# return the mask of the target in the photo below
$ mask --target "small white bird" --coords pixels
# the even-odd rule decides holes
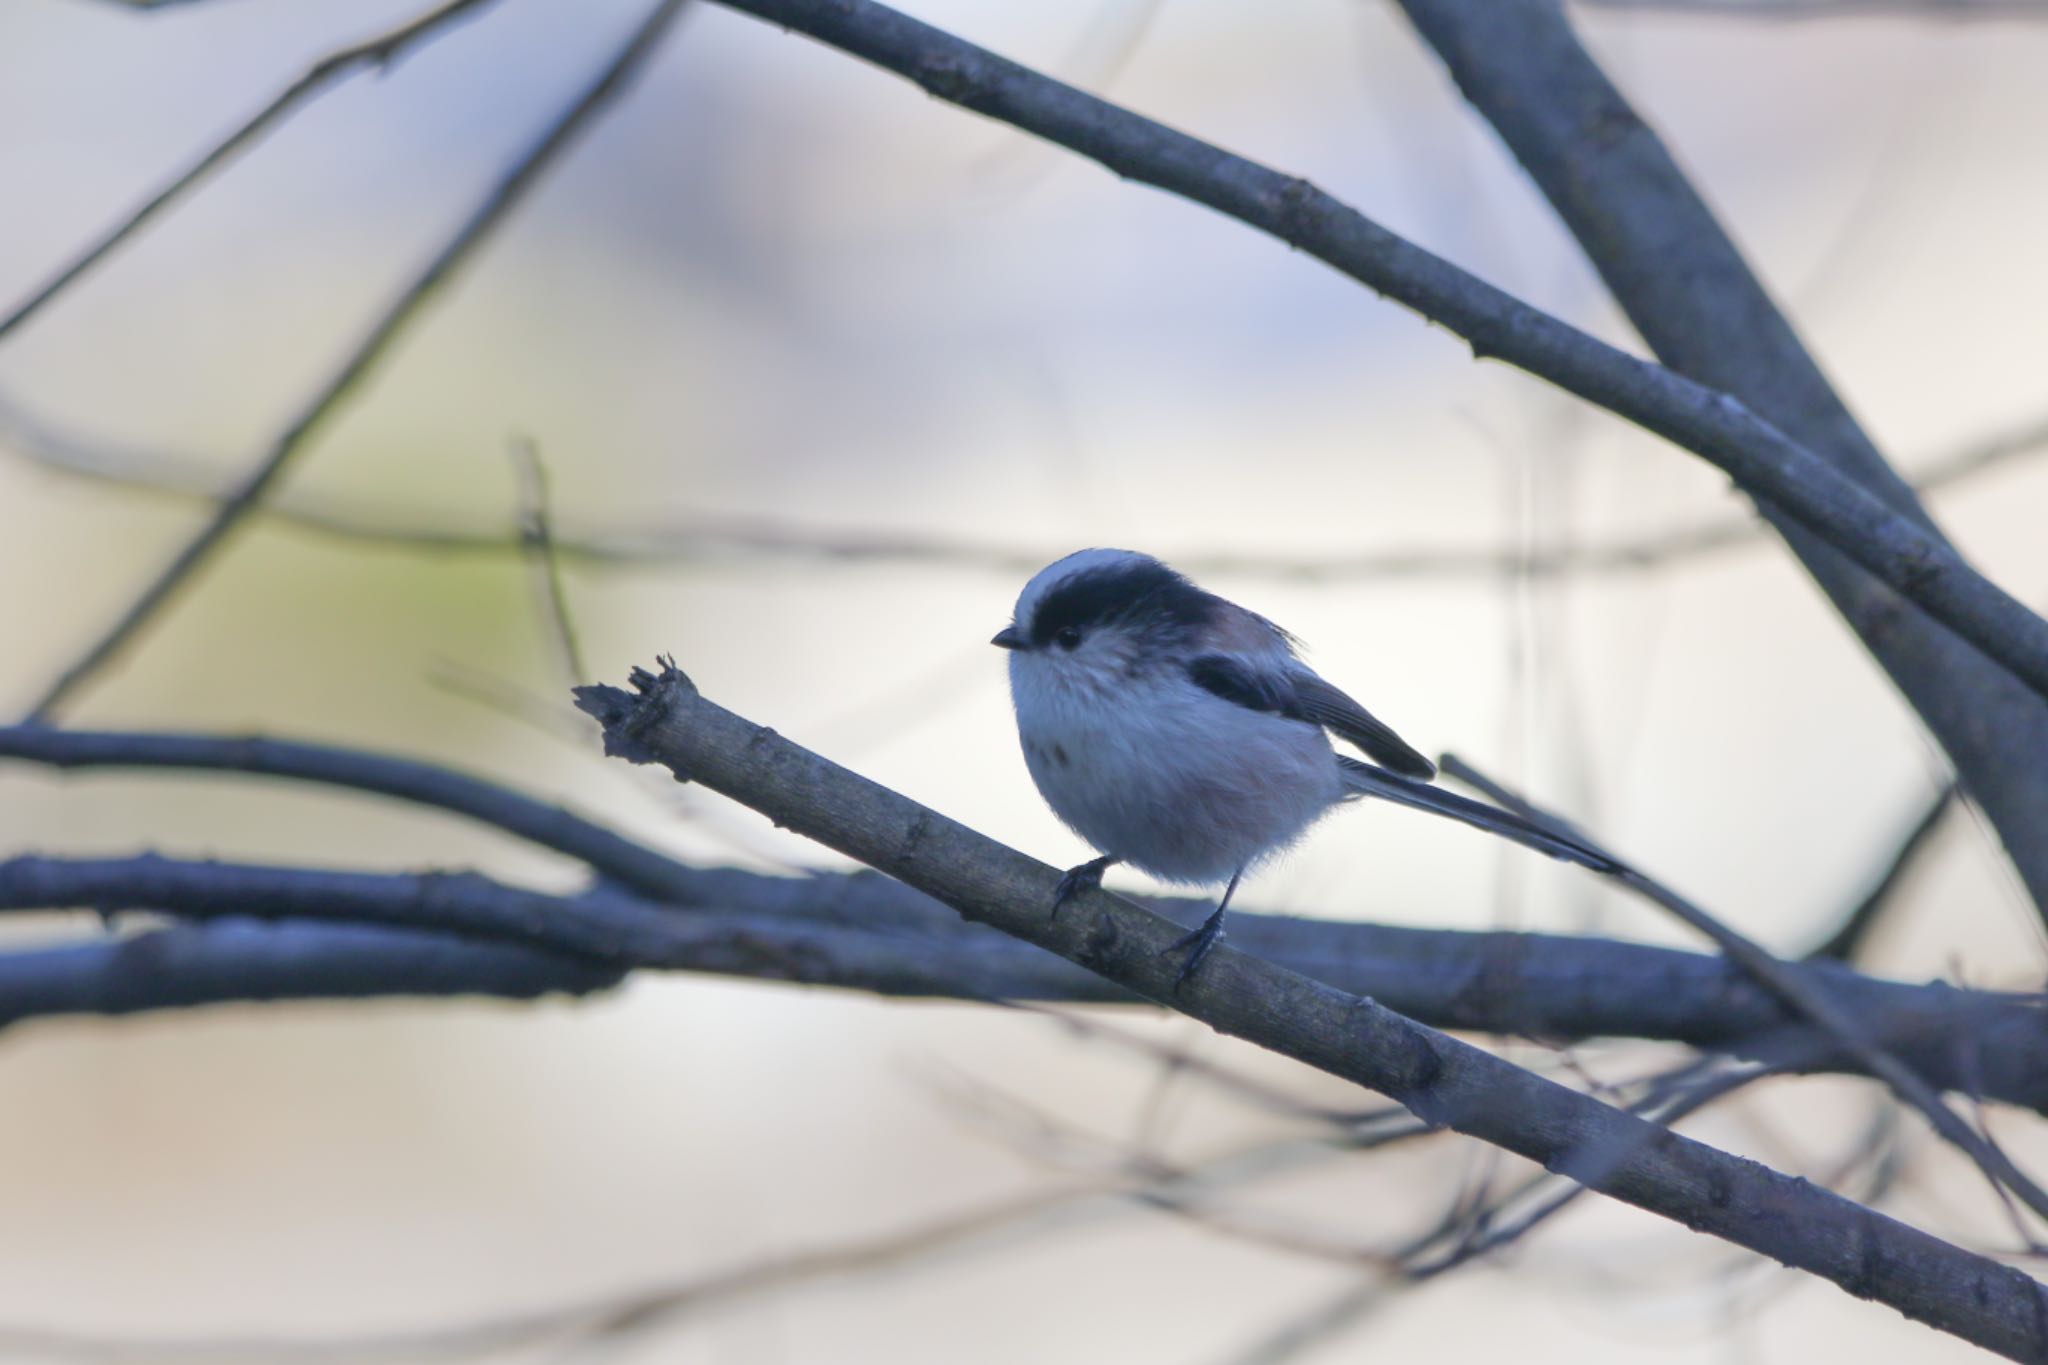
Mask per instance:
[[[1297,657],[1293,637],[1266,619],[1206,591],[1151,556],[1126,550],[1089,548],[1062,558],[1037,573],[1020,593],[1012,620],[991,642],[1009,651],[1010,683],[1027,768],[1054,814],[1103,855],[1070,870],[1060,883],[1053,909],[1099,882],[1108,867],[1124,862],[1169,883],[1227,884],[1215,912],[1172,947],[1190,949],[1178,980],[1191,976],[1219,939],[1228,903],[1245,871],[1293,844],[1335,804],[1375,795],[1457,819],[1555,856],[1606,871],[1615,865],[1599,852],[1500,809],[1425,785],[1436,773],[1430,761]],[[1331,733],[1373,758],[1379,767],[1335,753]]]

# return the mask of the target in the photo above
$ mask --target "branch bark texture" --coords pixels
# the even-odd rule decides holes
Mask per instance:
[[[1224,946],[1185,988],[1176,990],[1178,925],[1104,892],[1089,893],[1056,919],[1047,916],[1058,873],[704,700],[684,676],[669,665],[661,676],[635,673],[638,696],[608,686],[579,689],[579,704],[603,724],[608,751],[636,762],[657,763],[757,809],[778,823],[900,878],[974,919],[1056,953],[1108,980],[1247,1040],[1390,1096],[1426,1120],[1493,1143],[1616,1198],[1828,1279],[1843,1288],[2013,1359],[2048,1359],[2048,1290],[2018,1270],[1967,1252],[1830,1192],[1659,1128],[1419,1024],[1380,1005]]]

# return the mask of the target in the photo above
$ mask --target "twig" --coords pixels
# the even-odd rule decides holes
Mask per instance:
[[[1870,1074],[1884,1081],[1902,1100],[1920,1112],[1944,1139],[1969,1156],[1996,1190],[2009,1192],[2041,1217],[2048,1220],[2048,1194],[2024,1172],[1989,1137],[1951,1109],[1924,1077],[1863,1033],[1851,1017],[1766,950],[1659,881],[1615,857],[1618,869],[1608,875],[1702,934],[1792,1008],[1840,1042]],[[1515,812],[1599,848],[1583,832],[1492,781],[1455,756],[1446,753],[1440,766],[1445,774],[1472,785]],[[2031,1247],[2034,1239],[2015,1217],[2018,1230]]]
[[[1556,1179],[1547,1173],[1535,1177],[1511,1193],[1472,1212],[1461,1227],[1447,1227],[1435,1236],[1411,1246],[1404,1257],[1404,1276],[1415,1283],[1434,1278],[1518,1241],[1565,1209],[1589,1188],[1575,1181],[1506,1224],[1497,1221],[1510,1208]],[[1655,1086],[1644,1101],[1629,1110],[1666,1127],[1778,1070],[1773,1067],[1755,1067],[1707,1079],[1671,1092]],[[1432,1257],[1431,1250],[1447,1240],[1452,1245]],[[1680,1074],[1691,1073],[1695,1068],[1690,1063],[1678,1069]],[[1609,1159],[1619,1159],[1622,1153],[1616,1151]]]
[[[1120,175],[1207,205],[1308,253],[1465,338],[1477,356],[1503,359],[1675,442],[1721,468],[1754,496],[1772,502],[2044,696],[2048,696],[2048,623],[1979,574],[1927,528],[1892,507],[1734,398],[1626,353],[1529,306],[1398,236],[1307,182],[1246,160],[1032,71],[871,0],[719,0],[723,4],[805,34],[910,79],[931,94],[1074,150]]]
[[[583,129],[625,89],[682,9],[684,0],[659,0],[599,76],[564,109],[537,140],[522,153],[439,250],[385,308],[347,356],[219,506],[205,526],[150,583],[109,630],[64,670],[29,711],[31,720],[48,720],[72,693],[105,665],[160,609],[263,498],[318,429],[367,376],[440,287],[506,217]]]
[[[1078,1011],[1049,1008],[1022,1002],[1020,1007],[1042,1015],[1078,1036],[1114,1045],[1152,1059],[1162,1067],[1198,1077],[1220,1091],[1260,1109],[1286,1117],[1316,1121],[1350,1133],[1395,1117],[1405,1124],[1415,1120],[1400,1106],[1382,1106],[1361,1110],[1338,1110],[1307,1102],[1266,1081],[1108,1023]]]
[[[1525,1236],[1573,1203],[1587,1188],[1579,1184],[1557,1192],[1506,1226],[1494,1222],[1511,1205],[1556,1179],[1546,1174],[1529,1179],[1503,1199],[1475,1208],[1455,1208],[1435,1228],[1400,1251],[1394,1273],[1376,1269],[1305,1311],[1290,1316],[1284,1323],[1227,1357],[1230,1365],[1285,1365],[1306,1351],[1338,1337],[1403,1290],[1412,1290]],[[1656,1115],[1660,1123],[1667,1123],[1765,1073],[1755,1071],[1700,1093],[1692,1105]],[[1454,1244],[1433,1259],[1428,1257],[1434,1246],[1448,1240]],[[1646,1112],[1654,1106],[1637,1106],[1635,1112]]]
[[[940,1254],[957,1257],[976,1249],[1010,1246],[1018,1238],[1174,1197],[1177,1189],[1254,1178],[1291,1165],[1273,1160],[1276,1150],[1294,1143],[1265,1143],[1159,1178],[1121,1176],[1072,1181],[1024,1196],[992,1201],[906,1227],[817,1248],[780,1253],[643,1290],[446,1327],[338,1338],[222,1338],[176,1341],[119,1340],[57,1330],[0,1326],[0,1351],[69,1360],[167,1365],[171,1362],[347,1361],[391,1358],[462,1358],[539,1342],[581,1342],[656,1329],[695,1312],[829,1278],[885,1272]]]
[[[128,213],[0,319],[0,340],[7,336],[199,182],[257,142],[306,103],[357,67],[390,68],[412,47],[434,35],[450,23],[495,0],[447,0],[420,15],[364,41],[336,50],[321,58],[256,113]]]
[[[518,477],[521,493],[520,539],[532,572],[536,589],[563,672],[571,685],[582,685],[588,677],[562,580],[557,544],[552,527],[548,476],[534,441],[524,436],[509,441],[508,452]]]
[[[1822,959],[1853,961],[1882,915],[1895,901],[1896,893],[1923,852],[1932,845],[1932,838],[1959,800],[1959,789],[1952,781],[1944,784],[1902,837],[1870,887],[1840,920],[1839,925],[1826,939],[1803,956],[1809,960]]]
[[[1046,915],[1058,873],[713,705],[670,665],[658,676],[636,671],[637,696],[607,687],[581,688],[578,703],[604,726],[608,751],[633,761],[658,763],[767,814],[777,822],[911,883],[971,918],[1046,948],[1116,983],[1237,1036],[1392,1097],[1428,1121],[1483,1139],[1639,1207],[1828,1279],[1848,1290],[2016,1360],[2048,1356],[2048,1290],[2017,1270],[1962,1250],[1833,1194],[1653,1126],[1383,1008],[1225,947],[1180,990],[1171,946],[1180,927],[1103,891],[1088,893],[1057,919]]]
[[[1222,552],[1203,547],[1169,555],[1173,562],[1198,575],[1323,583],[1391,579],[1591,576],[1658,571],[1678,562],[1764,542],[1767,527],[1753,516],[1711,518],[1630,539],[1549,547],[1423,547],[1299,556]],[[1011,575],[1028,575],[1072,547],[1013,546],[904,532],[813,525],[785,520],[707,515],[645,528],[613,527],[566,533],[551,525],[549,538],[557,558],[601,568],[759,557],[838,564],[922,563]],[[49,471],[103,482],[125,490],[217,504],[220,481],[207,462],[168,452],[114,448],[60,432],[0,392],[0,446]],[[522,549],[518,536],[394,524],[334,507],[300,503],[286,495],[262,504],[258,515],[314,534],[436,555],[502,555]],[[2048,447],[2048,420],[2037,419],[1966,443],[1919,465],[1913,486],[1923,494],[1947,489]]]
[[[1108,1206],[1122,1191],[1095,1183],[996,1201],[876,1236],[749,1261],[667,1285],[552,1308],[439,1328],[335,1338],[222,1338],[175,1341],[122,1340],[56,1330],[0,1327],[0,1350],[46,1358],[100,1362],[202,1362],[347,1361],[369,1359],[464,1358],[541,1342],[586,1341],[648,1330],[692,1312],[833,1277],[879,1273],[943,1252],[958,1255],[964,1247],[1020,1233],[1099,1203]]]
[[[32,726],[0,726],[0,757],[63,769],[122,769],[226,772],[288,779],[359,791],[457,813],[587,864],[604,877],[658,898],[688,904],[700,898],[706,889],[697,870],[568,811],[464,772],[398,755],[262,737],[59,730]]]

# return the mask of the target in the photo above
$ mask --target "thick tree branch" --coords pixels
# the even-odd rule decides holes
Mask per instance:
[[[0,727],[0,758],[63,769],[210,771],[287,779],[363,792],[456,813],[587,864],[600,876],[658,899],[689,903],[702,897],[699,871],[573,813],[472,775],[415,759],[369,751],[253,736],[220,736],[154,732],[73,731],[22,725]]]
[[[1215,1027],[1388,1095],[1429,1121],[1484,1139],[1619,1199],[1829,1279],[1845,1289],[2016,1360],[2048,1358],[2048,1290],[2015,1269],[1969,1253],[1822,1189],[1663,1130],[1416,1023],[1382,1006],[1224,947],[1185,988],[1176,989],[1178,926],[1104,892],[1090,893],[1056,919],[1046,915],[1058,873],[707,702],[672,665],[659,677],[637,672],[638,697],[606,686],[581,689],[578,703],[603,723],[609,751],[637,762],[656,762],[762,811],[781,824],[897,876],[958,910]]]
[[[1931,519],[1854,420],[1712,213],[1659,140],[1580,45],[1556,0],[1503,0],[1476,7],[1459,0],[1400,0],[1412,22],[1445,61],[1462,92],[1496,129],[1569,227],[1636,328],[1666,366],[1737,398],[1839,472],[1939,539]],[[2048,700],[1904,604],[1795,516],[1765,497],[1758,504],[1938,738],[1971,794],[1994,824],[2043,916],[2048,916],[2048,730]]]
[[[1721,468],[1752,494],[1776,504],[2043,695],[2048,697],[2048,623],[1979,574],[1919,522],[1897,511],[1732,397],[1626,353],[1521,302],[1380,226],[1308,182],[1251,162],[1066,85],[870,0],[719,0],[723,4],[805,34],[910,79],[931,94],[1074,150],[1118,174],[1198,202],[1279,238],[1464,337],[1477,355],[1503,359],[1675,442]]]
[[[584,994],[609,988],[623,978],[625,969],[510,943],[474,942],[433,933],[350,924],[268,924],[226,919],[207,924],[172,927],[96,941],[0,954],[0,1027],[34,1017],[75,1014],[118,1015],[227,1002],[481,995],[528,999],[551,993]]]
[[[410,931],[452,962],[461,948],[506,945],[558,956],[568,979],[597,967],[685,970],[857,990],[897,997],[1136,1004],[1141,998],[1046,952],[961,917],[930,897],[875,873],[782,877],[728,869],[698,871],[689,912],[608,888],[559,897],[505,885],[473,873],[376,873],[142,857],[102,859],[19,858],[0,863],[0,910],[74,909],[159,911],[196,919],[270,919]],[[1252,954],[1440,1027],[1569,1042],[1608,1037],[1676,1042],[1798,1071],[1859,1071],[1859,1063],[1725,958],[1624,942],[1535,934],[1430,930],[1237,913],[1230,938]],[[1878,980],[1834,964],[1787,965],[1872,1038],[1941,1088],[2048,1112],[2048,1015],[2039,997]],[[38,1003],[66,999],[91,1009],[88,977],[100,963],[106,992],[132,991],[132,1009],[151,1007],[118,944],[100,943],[63,962],[31,952],[0,960],[0,1021],[49,1011]],[[181,958],[165,955],[151,961],[165,1007],[211,999],[267,998],[258,985],[238,995],[181,981]],[[1183,921],[1200,917],[1206,901],[1143,900]],[[42,968],[74,973],[71,985],[32,985]],[[222,954],[245,947],[254,962],[264,945],[219,941]],[[367,969],[376,941],[363,939],[359,954]],[[415,949],[394,938],[400,957]]]
[[[116,622],[59,675],[30,710],[30,719],[47,719],[154,617],[266,495],[316,433],[357,388],[445,283],[510,213],[592,120],[621,94],[654,51],[683,6],[685,0],[660,0],[597,77],[568,105],[498,179],[451,236],[383,310],[334,371],[216,509],[199,533],[154,577]]]

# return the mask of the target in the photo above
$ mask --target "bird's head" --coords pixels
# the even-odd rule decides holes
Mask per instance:
[[[1023,587],[1010,622],[991,642],[1012,652],[1012,678],[1041,678],[1056,685],[1104,687],[1141,672],[1153,661],[1183,659],[1225,604],[1155,558],[1130,550],[1095,548],[1072,553],[1041,570]]]

